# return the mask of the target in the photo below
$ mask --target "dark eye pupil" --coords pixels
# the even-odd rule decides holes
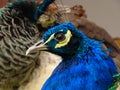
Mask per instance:
[[[65,40],[65,35],[63,33],[59,32],[60,33],[56,33],[54,36],[54,37],[57,41],[61,41]]]

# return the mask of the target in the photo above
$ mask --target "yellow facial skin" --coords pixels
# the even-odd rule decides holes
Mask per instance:
[[[71,31],[69,29],[65,35],[66,39],[65,40],[60,42],[57,44],[56,44],[55,48],[59,48],[63,46],[67,45],[70,40],[70,39],[72,36]],[[52,34],[45,43],[46,43],[52,40],[53,38],[54,40],[54,34]]]

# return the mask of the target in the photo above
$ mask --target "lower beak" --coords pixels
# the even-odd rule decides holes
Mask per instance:
[[[39,41],[32,46],[28,48],[27,52],[26,50],[26,55],[28,55],[30,53],[37,51],[41,51],[48,50],[48,46],[46,46],[43,40],[41,40]]]

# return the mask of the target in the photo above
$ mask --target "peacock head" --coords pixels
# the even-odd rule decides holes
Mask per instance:
[[[27,54],[37,50],[46,51],[53,52],[51,53],[57,54],[64,57],[65,56],[69,56],[67,55],[72,56],[74,54],[79,53],[77,52],[82,52],[84,49],[85,45],[84,42],[85,44],[85,39],[87,38],[81,31],[76,29],[74,25],[71,23],[64,23],[62,24],[61,24],[57,26],[51,28],[43,34],[42,38],[43,39],[39,41],[28,49],[26,53]]]

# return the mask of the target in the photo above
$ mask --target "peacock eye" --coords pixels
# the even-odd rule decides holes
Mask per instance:
[[[60,32],[59,32],[54,35],[54,39],[58,41],[62,41],[66,39],[66,37],[64,33]]]

